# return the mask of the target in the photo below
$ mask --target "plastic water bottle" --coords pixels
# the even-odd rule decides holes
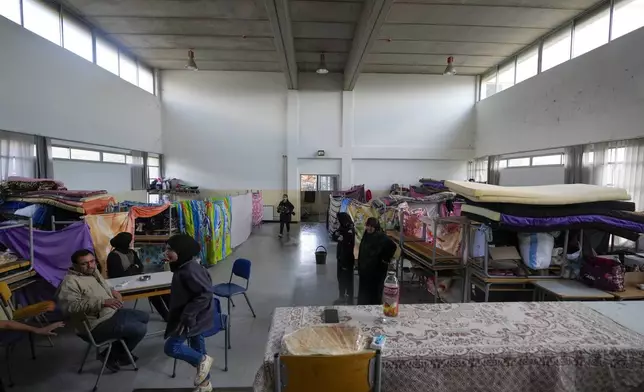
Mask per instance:
[[[385,317],[397,317],[399,310],[399,284],[396,275],[395,271],[389,271],[384,282],[383,299],[383,312]]]

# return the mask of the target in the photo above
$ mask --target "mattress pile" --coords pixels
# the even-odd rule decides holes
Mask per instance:
[[[451,190],[466,198],[466,204],[462,206],[462,214],[476,221],[489,224],[494,227],[520,232],[541,232],[574,229],[596,229],[635,241],[640,233],[644,233],[644,213],[635,212],[635,204],[628,201],[630,198],[626,190],[619,188],[613,188],[582,184],[572,184],[525,187],[507,187],[467,182],[447,181],[446,185]]]
[[[104,190],[89,191],[81,190],[67,190],[62,182],[46,179],[37,179],[14,177],[10,177],[7,181],[2,184],[2,191],[4,200],[10,202],[18,202],[34,204],[43,204],[82,214],[90,214],[103,213],[110,204],[115,203],[115,199]]]

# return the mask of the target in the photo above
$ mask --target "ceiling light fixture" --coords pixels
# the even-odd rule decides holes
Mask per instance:
[[[323,53],[321,54],[320,55],[320,62],[318,67],[316,71],[316,73],[323,75],[329,73],[329,70],[327,68],[325,60],[325,54]]]
[[[456,74],[457,73],[455,68],[453,64],[454,58],[451,56],[450,55],[447,59],[447,66],[442,74],[448,76],[452,76]]]
[[[189,57],[187,62],[185,66],[186,69],[189,70],[198,71],[199,69],[194,59],[194,51],[191,49],[189,49],[188,54]]]

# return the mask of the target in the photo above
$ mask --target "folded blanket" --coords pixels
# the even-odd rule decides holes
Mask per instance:
[[[19,196],[26,197],[34,197],[49,196],[63,198],[68,198],[76,200],[90,197],[100,195],[104,195],[108,193],[107,191],[103,190],[39,190],[33,191],[21,192]]]
[[[540,205],[564,205],[589,202],[625,200],[629,201],[630,197],[625,189],[582,184],[564,184],[540,186],[507,187],[461,181],[446,181],[445,183],[451,191],[455,192],[471,200],[481,202],[493,202]]]
[[[483,208],[489,211],[513,215],[528,217],[551,217],[575,215],[602,214],[608,211],[635,211],[635,203],[624,201],[603,201],[563,205],[559,206],[555,205],[534,205],[507,203],[484,203],[472,201],[468,201],[466,205],[468,209],[473,206]],[[469,212],[475,212],[470,209]]]

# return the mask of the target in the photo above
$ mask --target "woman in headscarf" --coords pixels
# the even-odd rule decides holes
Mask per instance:
[[[337,248],[337,277],[339,289],[339,298],[335,303],[353,305],[354,268],[355,260],[354,254],[355,238],[355,232],[353,222],[349,214],[345,212],[339,212],[337,216],[340,226],[333,234],[333,238],[338,241]]]
[[[194,383],[196,387],[195,392],[212,392],[212,387],[209,373],[213,360],[206,352],[205,340],[203,334],[214,327],[214,304],[212,290],[212,281],[209,273],[199,262],[196,257],[200,252],[200,244],[187,234],[179,234],[171,237],[167,242],[165,256],[173,273],[171,288],[170,313],[165,335],[166,340],[164,350],[168,356],[187,362],[197,369],[197,373]]]
[[[127,276],[139,275],[143,273],[143,264],[135,251],[131,247],[133,237],[131,233],[127,232],[121,232],[111,239],[110,243],[113,248],[109,254],[107,260],[108,278],[117,278]],[[163,319],[167,322],[168,314],[167,304],[169,303],[169,295],[158,296],[148,297],[149,301]]]
[[[372,217],[366,221],[364,234],[360,244],[358,259],[359,282],[358,305],[377,305],[382,303],[382,293],[389,263],[396,251],[396,246],[394,242],[387,237],[376,218]]]

